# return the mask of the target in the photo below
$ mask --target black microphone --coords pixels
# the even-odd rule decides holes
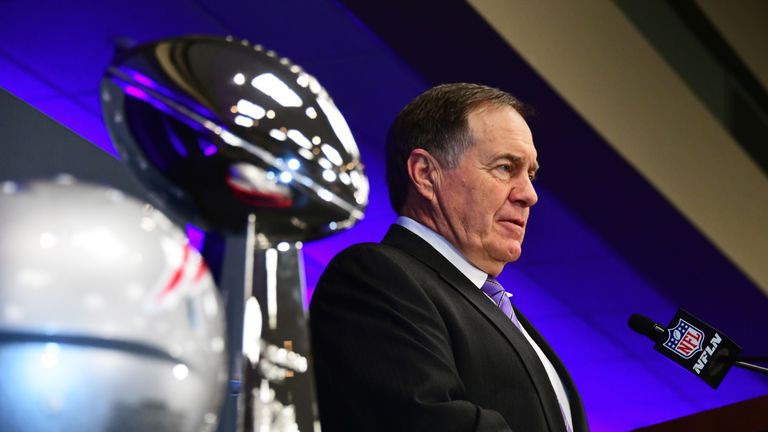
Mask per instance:
[[[721,332],[682,309],[679,309],[668,326],[664,327],[650,319],[637,313],[630,316],[628,323],[631,329],[649,338],[655,342],[654,349],[703,380],[713,388],[717,389],[733,363],[732,359],[737,357],[742,349]]]
[[[628,324],[631,329],[638,333],[646,336],[655,342],[666,335],[666,329],[658,323],[643,315],[637,314],[633,314],[629,317]]]

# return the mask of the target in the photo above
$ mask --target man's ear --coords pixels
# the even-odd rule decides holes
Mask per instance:
[[[421,148],[416,148],[410,152],[407,162],[407,169],[414,190],[425,199],[430,201],[434,198],[435,188],[439,179],[440,167],[435,158],[427,151]]]

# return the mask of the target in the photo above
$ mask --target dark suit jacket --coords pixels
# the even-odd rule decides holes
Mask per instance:
[[[321,421],[324,432],[351,431],[438,431],[443,432],[486,431],[566,431],[554,391],[539,358],[513,323],[466,277],[425,241],[401,226],[393,225],[381,244],[359,244],[346,249],[333,259],[319,281],[310,306],[310,320]],[[522,315],[518,315],[522,324],[555,366],[568,393],[575,431],[587,431],[587,424],[581,401],[570,377],[560,361],[540,335]]]

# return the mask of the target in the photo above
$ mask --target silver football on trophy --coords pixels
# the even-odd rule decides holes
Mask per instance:
[[[362,217],[368,201],[368,185],[357,146],[345,120],[326,91],[312,75],[271,51],[231,38],[189,36],[145,44],[118,54],[103,79],[101,93],[103,113],[114,143],[122,158],[132,167],[162,205],[166,205],[203,227],[227,231],[241,230],[250,214],[256,215],[258,231],[275,240],[302,240],[321,237],[351,226]]]
[[[3,430],[44,432],[51,431],[214,431],[226,388],[227,369],[223,307],[212,277],[201,256],[191,248],[184,233],[153,207],[110,188],[84,184],[67,179],[58,182],[0,183],[0,302],[0,415]]]

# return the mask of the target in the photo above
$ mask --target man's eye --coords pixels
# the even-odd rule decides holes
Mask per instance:
[[[531,182],[535,181],[537,177],[535,173],[529,173],[528,177]]]
[[[513,167],[512,166],[508,164],[504,164],[497,167],[498,170],[505,173],[510,173],[513,171]]]

